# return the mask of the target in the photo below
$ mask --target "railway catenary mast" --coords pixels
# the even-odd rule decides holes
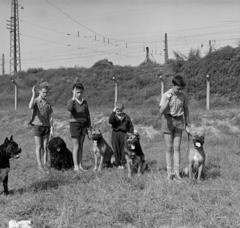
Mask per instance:
[[[21,70],[21,66],[20,49],[20,45],[19,26],[19,16],[18,9],[19,5],[18,4],[18,0],[12,0],[11,3],[11,15],[10,20],[7,20],[8,24],[7,25],[8,27],[6,28],[10,30],[10,64],[9,66],[10,74],[16,74],[18,70],[19,71]],[[22,5],[21,8],[23,9]]]

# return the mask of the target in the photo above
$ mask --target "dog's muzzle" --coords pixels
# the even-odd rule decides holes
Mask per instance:
[[[102,138],[102,134],[96,133],[92,133],[92,140],[95,140],[96,141]]]
[[[11,155],[11,159],[12,158],[18,159],[20,157],[21,149],[22,148],[18,148],[14,153],[11,153],[10,157]]]

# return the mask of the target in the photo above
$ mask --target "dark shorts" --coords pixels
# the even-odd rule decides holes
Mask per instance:
[[[43,137],[48,137],[50,134],[50,126],[44,126],[34,125],[33,128],[33,134],[34,136]]]
[[[162,114],[162,124],[161,129],[163,133],[171,133],[169,134],[178,133],[182,133],[183,130],[184,132],[184,122],[183,115],[178,117],[174,117],[168,114],[164,114],[163,116]]]
[[[83,136],[85,136],[87,133],[87,125],[86,123],[78,122],[70,122],[70,133],[72,138]]]

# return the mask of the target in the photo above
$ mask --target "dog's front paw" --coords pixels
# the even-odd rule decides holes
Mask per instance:
[[[9,195],[9,191],[7,190],[6,190],[2,193],[5,195]]]

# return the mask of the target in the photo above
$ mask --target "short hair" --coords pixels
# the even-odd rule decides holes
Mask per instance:
[[[121,110],[125,109],[124,108],[124,105],[122,103],[118,102],[116,104],[116,109]]]
[[[172,79],[172,84],[175,86],[185,87],[186,85],[182,76],[181,75],[177,75],[173,77],[175,78]]]
[[[82,83],[74,83],[73,88],[74,90],[74,88],[79,89],[85,90],[84,89],[84,87]]]
[[[45,89],[50,90],[51,88],[48,82],[44,81],[42,81],[39,86],[39,90]]]

